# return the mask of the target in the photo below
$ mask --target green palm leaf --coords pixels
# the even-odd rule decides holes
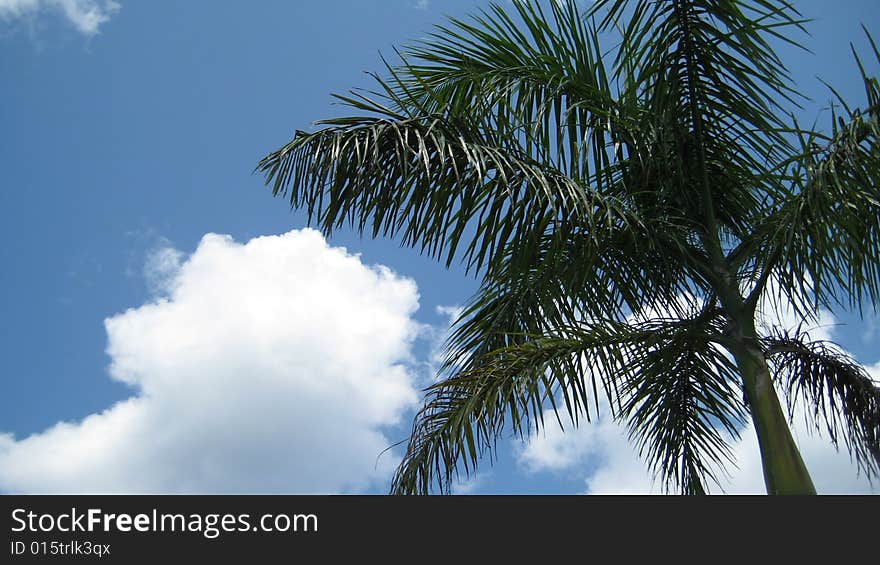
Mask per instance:
[[[842,442],[862,470],[870,477],[880,474],[880,388],[863,367],[833,343],[822,341],[810,341],[804,333],[781,333],[764,339],[766,353],[787,396],[791,418],[799,405],[817,431],[825,431],[835,446]]]
[[[444,491],[461,470],[468,474],[486,453],[492,454],[497,439],[506,427],[522,437],[543,427],[545,407],[549,406],[557,423],[578,425],[581,419],[591,420],[590,403],[598,409],[601,396],[618,415],[629,420],[631,436],[668,486],[692,493],[703,492],[706,479],[715,480],[714,467],[731,458],[721,426],[734,438],[745,414],[737,391],[730,384],[735,367],[712,340],[722,335],[713,312],[707,310],[690,320],[657,319],[639,323],[617,323],[607,320],[558,330],[542,337],[523,336],[523,342],[494,349],[470,359],[470,364],[429,389],[425,405],[417,417],[403,463],[394,478],[394,493],[426,493],[433,482]]]
[[[276,195],[287,195],[292,206],[305,208],[326,233],[346,224],[374,235],[399,236],[404,243],[451,262],[467,229],[477,229],[477,235],[463,253],[476,269],[493,261],[499,248],[529,249],[549,229],[574,229],[573,225],[601,231],[606,226],[639,221],[616,197],[603,194],[568,177],[550,164],[534,160],[521,150],[461,120],[441,115],[407,118],[368,100],[348,99],[356,108],[377,113],[379,117],[352,117],[319,122],[327,127],[315,133],[298,132],[294,140],[262,160],[257,169],[265,174]]]
[[[812,307],[840,304],[859,307],[880,301],[880,86],[876,78],[869,76],[856,55],[865,85],[867,103],[866,110],[850,109],[842,98],[838,98],[846,117],[832,111],[831,134],[799,130],[801,151],[787,161],[794,191],[793,196],[779,203],[778,208],[768,215],[755,234],[763,238],[764,256],[768,258],[766,271],[780,278],[792,301],[800,303],[812,296]],[[873,42],[876,60],[880,64],[880,54]]]

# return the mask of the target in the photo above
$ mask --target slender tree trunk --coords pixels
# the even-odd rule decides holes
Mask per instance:
[[[686,3],[676,0],[673,6],[682,28],[688,79],[688,96],[693,132],[697,142],[697,158],[702,194],[705,228],[703,243],[716,274],[721,276],[722,283],[716,290],[732,318],[735,344],[731,349],[739,367],[758,437],[766,486],[768,494],[815,494],[815,488],[793,438],[772,383],[767,364],[757,340],[754,324],[754,309],[744,306],[735,277],[731,276],[728,262],[721,247],[706,159],[700,98],[705,94],[697,91],[695,78],[699,73],[694,55],[689,21],[694,17]]]
[[[814,485],[793,438],[786,418],[773,385],[768,366],[758,343],[752,313],[745,319],[735,320],[734,337],[738,344],[732,351],[742,376],[745,391],[758,439],[767,494],[817,494]]]

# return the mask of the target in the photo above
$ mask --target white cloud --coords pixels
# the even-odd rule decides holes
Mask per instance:
[[[0,490],[16,492],[352,492],[386,480],[397,461],[394,454],[379,455],[392,441],[383,434],[383,427],[395,424],[419,401],[412,372],[407,368],[418,325],[411,317],[419,305],[416,284],[382,267],[369,267],[343,249],[329,247],[318,232],[305,230],[238,243],[227,237],[208,233],[186,261],[170,250],[158,261],[168,295],[105,320],[111,377],[134,387],[135,396],[78,422],[62,422],[41,433],[22,439],[0,434]]]
[[[417,0],[415,4],[415,8],[423,11],[428,9],[430,5],[430,1],[428,0]]]
[[[590,423],[583,422],[578,428],[567,426],[564,432],[550,415],[546,421],[547,425],[540,434],[533,434],[529,442],[518,451],[518,460],[530,473],[545,472],[584,472],[588,492],[596,494],[644,494],[656,492],[645,466],[627,440],[625,427],[618,425],[611,417],[605,404],[601,417]]]
[[[464,311],[463,307],[437,305],[434,312],[444,320],[438,325],[426,325],[422,328],[423,336],[428,342],[430,346],[425,364],[430,382],[437,382],[440,377],[440,370],[446,359],[446,342],[450,336],[453,325]]]
[[[462,476],[451,485],[450,490],[450,494],[461,495],[466,495],[479,494],[479,490],[491,479],[493,474],[491,470],[481,472],[478,474],[472,474],[466,477]]]
[[[865,317],[864,323],[864,330],[861,337],[863,343],[871,343],[875,341],[880,333],[880,313],[874,312]]]
[[[582,473],[590,494],[625,494],[662,492],[661,485],[655,484],[633,447],[627,440],[625,427],[611,419],[607,404],[600,403],[602,418],[591,423],[582,423],[578,428],[562,431],[552,417],[546,419],[548,425],[542,433],[530,437],[528,442],[518,450],[518,461],[528,472]],[[792,432],[818,491],[822,493],[880,493],[880,484],[871,485],[864,475],[859,475],[844,446],[837,452],[826,435],[819,435],[800,417],[796,417]],[[729,477],[720,477],[725,492],[740,494],[763,494],[765,489],[755,429],[750,425],[741,431],[741,438],[733,443],[734,457],[737,465],[728,469]],[[799,320],[791,307],[774,309],[765,301],[760,309],[764,320],[791,331],[798,328]],[[832,340],[835,320],[830,312],[822,311],[817,322],[809,328],[808,336],[814,340]],[[876,381],[880,382],[880,363],[866,368]]]
[[[80,32],[90,36],[98,33],[100,26],[110,20],[120,9],[121,5],[113,0],[0,0],[0,19],[7,20],[12,20],[24,17],[32,17],[44,11],[53,11],[58,12],[62,15]]]
[[[184,253],[170,246],[167,241],[163,241],[163,245],[148,251],[143,270],[143,276],[150,292],[156,295],[173,292],[173,285],[180,270],[181,265],[184,259]]]

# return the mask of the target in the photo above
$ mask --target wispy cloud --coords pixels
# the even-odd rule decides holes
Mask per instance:
[[[59,13],[82,34],[89,36],[97,34],[101,25],[110,20],[120,9],[120,4],[113,0],[0,0],[0,20],[11,21],[23,18],[32,18],[46,12],[54,12]]]
[[[170,294],[173,290],[173,285],[180,270],[184,257],[183,253],[171,246],[167,240],[162,240],[163,244],[148,251],[142,274],[149,290],[153,295]]]

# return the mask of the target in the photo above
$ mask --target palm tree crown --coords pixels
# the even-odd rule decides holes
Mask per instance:
[[[811,493],[815,490],[786,422],[798,405],[835,446],[842,442],[869,477],[880,473],[880,390],[864,369],[832,343],[811,341],[808,333],[759,328],[760,305],[791,306],[808,325],[823,307],[872,307],[880,297],[880,87],[859,62],[868,100],[862,110],[841,101],[828,132],[805,130],[785,111],[798,96],[771,45],[804,23],[789,2],[764,0],[600,0],[585,14],[575,2],[517,0],[509,8],[494,4],[468,21],[453,19],[422,41],[405,48],[374,91],[338,96],[358,115],[322,121],[318,132],[301,132],[258,164],[276,195],[285,196],[327,232],[347,224],[376,236],[392,236],[448,264],[460,259],[482,282],[449,338],[442,378],[428,390],[391,489],[402,494],[446,490],[458,473],[472,471],[506,429],[522,436],[542,426],[548,409],[562,426],[595,418],[601,400],[628,426],[631,440],[668,489],[703,494],[732,458],[729,443],[750,416],[756,427],[768,493]],[[614,38],[614,57],[604,55],[599,39]]]

